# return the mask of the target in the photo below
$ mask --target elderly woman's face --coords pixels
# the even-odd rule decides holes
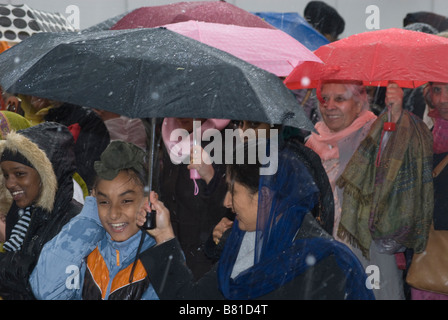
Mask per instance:
[[[344,84],[334,83],[323,84],[321,95],[324,102],[319,105],[323,120],[329,129],[333,132],[337,132],[349,127],[358,116],[362,109],[362,105],[354,100],[352,95],[346,88]]]

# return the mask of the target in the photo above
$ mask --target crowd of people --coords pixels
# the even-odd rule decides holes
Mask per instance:
[[[433,170],[448,153],[448,83],[431,82],[419,88],[404,90],[394,83],[382,88],[368,88],[357,82],[327,81],[306,102],[308,114],[317,131],[306,133],[282,126],[237,119],[164,118],[157,124],[157,145],[150,146],[144,119],[132,119],[113,113],[32,96],[4,94],[2,105],[14,107],[0,112],[0,244],[0,299],[118,299],[122,300],[195,299],[358,299],[363,300],[448,299],[448,295],[412,288],[405,281],[414,254],[424,252],[431,226],[438,230],[447,230],[446,205],[446,173],[443,166],[433,177]],[[235,161],[210,163],[204,160],[207,141],[197,146],[191,143],[195,128],[194,121],[200,122],[200,131],[238,129],[242,140],[232,152]],[[320,1],[310,1],[304,13],[305,18],[330,41],[336,41],[344,29],[344,20],[333,8]],[[251,146],[273,150],[270,140],[278,137],[278,169],[273,175],[261,175],[262,161],[249,162]],[[419,15],[407,15],[404,27],[438,35],[441,30]],[[153,190],[146,190],[148,179],[148,150],[157,147]],[[179,140],[171,141],[171,132],[181,128],[190,135],[182,140],[188,147],[179,149]],[[156,228],[144,229],[147,212],[156,211]],[[396,130],[383,141],[383,127],[392,123]],[[279,135],[259,135],[260,130],[268,131],[278,129]],[[372,279],[367,271],[372,265],[380,271]],[[303,91],[295,91],[304,106]],[[192,169],[199,175],[192,179]],[[236,160],[242,154],[244,162]]]

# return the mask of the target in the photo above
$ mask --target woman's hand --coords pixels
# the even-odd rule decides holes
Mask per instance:
[[[196,169],[199,174],[204,181],[208,184],[212,179],[214,175],[214,169],[211,164],[211,160],[207,152],[206,152],[199,146],[194,146],[191,150],[191,158],[192,160],[190,165],[188,165],[187,169]]]
[[[157,244],[159,244],[174,238],[175,237],[174,232],[171,225],[170,217],[170,213],[168,209],[164,206],[163,202],[159,201],[157,193],[151,191],[150,195],[150,199],[151,207],[148,202],[145,203],[139,212],[137,216],[137,225],[141,227],[145,223],[146,217],[146,211],[156,210],[156,229],[147,230],[146,229],[147,233],[155,238]]]
[[[233,223],[233,221],[229,220],[229,219],[225,217],[221,219],[221,220],[215,227],[212,234],[213,238],[213,241],[215,242],[216,246],[220,241],[225,231],[232,227]]]
[[[391,122],[397,122],[399,119],[401,115],[403,108],[403,98],[404,94],[402,89],[398,85],[394,83],[390,83],[387,87],[385,102],[387,107],[390,108],[391,114]]]

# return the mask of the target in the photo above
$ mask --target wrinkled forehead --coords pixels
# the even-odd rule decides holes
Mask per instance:
[[[348,99],[353,96],[352,92],[349,89],[345,84],[339,83],[327,83],[322,85],[321,94],[321,95],[325,97],[336,96],[342,96]]]

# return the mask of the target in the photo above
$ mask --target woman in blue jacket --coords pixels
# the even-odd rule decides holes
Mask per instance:
[[[141,231],[136,222],[138,212],[141,211],[146,200],[144,194],[144,151],[133,144],[121,141],[112,141],[102,154],[100,161],[95,162],[95,170],[98,176],[93,189],[93,195],[86,198],[83,210],[64,227],[58,235],[45,245],[30,279],[31,286],[37,299],[117,299],[121,300],[148,299],[159,299],[153,289],[146,271],[138,258],[138,254],[155,244],[154,239]]]

